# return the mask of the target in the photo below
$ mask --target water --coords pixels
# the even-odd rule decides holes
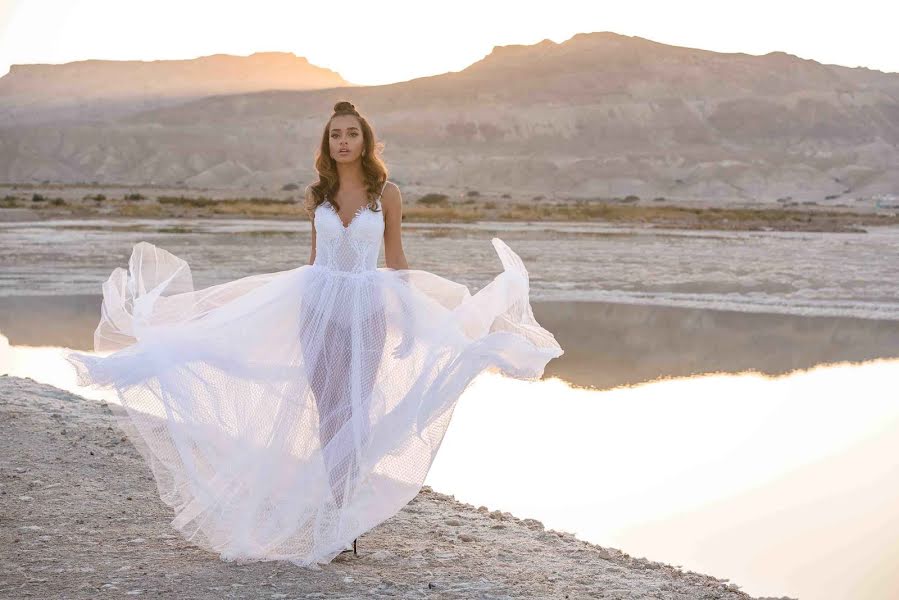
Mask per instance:
[[[665,380],[601,391],[573,387],[560,380],[519,381],[486,372],[468,387],[455,408],[449,428],[425,483],[462,501],[542,521],[549,528],[573,533],[580,539],[733,581],[750,595],[826,599],[893,598],[899,586],[899,509],[899,406],[894,399],[899,360],[882,359],[861,364],[827,365],[774,378],[755,373],[719,373]],[[58,348],[8,347],[0,334],[0,372],[32,379],[94,399],[117,403],[114,391],[77,388],[74,374]]]
[[[899,519],[895,501],[899,494],[899,410],[895,395],[899,360],[880,360],[859,364],[830,365],[774,378],[752,373],[702,375],[601,391],[573,389],[558,380],[525,382],[484,375],[461,398],[426,483],[467,503],[542,521],[547,528],[571,532],[583,540],[732,581],[752,596],[785,596],[826,600],[896,598],[899,587]]]
[[[531,300],[587,300],[809,315],[848,316],[899,320],[899,227],[870,228],[867,233],[753,232],[665,230],[586,223],[404,224],[404,247],[410,267],[429,271],[467,285],[474,293],[502,269],[489,240],[498,235],[521,255],[531,274]],[[105,220],[99,219],[0,223],[0,296],[27,294],[96,294],[114,267],[126,267],[133,243],[147,240],[189,261],[197,288],[253,274],[293,269],[309,261],[310,229],[308,222],[244,220]]]
[[[897,511],[899,411],[894,397],[898,360],[826,365],[773,378],[754,373],[706,374],[600,391],[575,388],[561,381],[521,382],[486,374],[464,393],[426,483],[463,501],[542,520],[548,527],[571,531],[582,539],[733,580],[751,594],[825,598],[888,597],[897,586]],[[404,224],[404,245],[410,265],[464,283],[474,292],[502,270],[489,239],[498,235],[520,254],[531,274],[531,300],[586,300],[732,309],[750,312],[899,319],[899,228],[877,228],[861,234],[657,230],[573,223],[483,223],[454,225]],[[133,243],[147,240],[189,261],[197,288],[253,274],[297,268],[309,259],[309,223],[249,220],[91,221],[0,223],[0,296],[96,294],[114,267],[126,267]],[[94,391],[75,389],[73,375],[57,349],[8,346],[0,335],[0,372],[31,377],[91,397]],[[636,323],[620,346],[592,356],[597,368],[616,369],[614,358],[648,365],[672,363],[674,354],[660,341],[666,325],[651,315]],[[802,323],[778,336],[791,351],[802,351]],[[769,342],[748,339],[743,346],[721,346],[734,354]],[[675,355],[689,364],[703,365],[687,347]],[[685,331],[714,326],[690,320]]]

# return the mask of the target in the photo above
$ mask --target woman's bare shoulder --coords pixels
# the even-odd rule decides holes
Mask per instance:
[[[381,196],[382,205],[389,207],[387,208],[398,206],[402,203],[402,196],[401,191],[398,185],[391,181],[387,181]]]

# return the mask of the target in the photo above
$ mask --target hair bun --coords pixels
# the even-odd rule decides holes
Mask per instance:
[[[355,106],[351,102],[347,101],[338,101],[334,106],[334,112],[348,112],[355,113],[357,112]]]

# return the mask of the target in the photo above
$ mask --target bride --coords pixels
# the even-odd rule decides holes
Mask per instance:
[[[407,265],[401,238],[403,201],[399,187],[389,181],[371,125],[350,102],[337,102],[323,130],[315,165],[319,180],[306,188],[305,205],[313,228],[309,263],[285,271],[257,274],[195,291],[187,262],[145,241],[134,246],[127,270],[117,267],[103,286],[103,305],[94,338],[95,354],[67,352],[81,385],[114,388],[121,404],[111,407],[120,425],[151,468],[162,501],[175,510],[171,526],[188,540],[228,561],[284,560],[314,570],[355,545],[357,537],[399,512],[418,493],[442,441],[458,398],[478,374],[490,370],[521,379],[540,379],[548,362],[564,353],[553,336],[536,322],[529,304],[529,276],[519,256],[498,238],[491,239],[504,269],[473,296],[466,286]],[[377,267],[382,241],[386,267]]]

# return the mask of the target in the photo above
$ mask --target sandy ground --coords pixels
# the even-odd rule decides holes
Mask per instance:
[[[123,437],[108,406],[30,380],[0,375],[0,598],[80,598],[140,596],[183,598],[486,598],[591,598],[736,599],[752,598],[733,583],[581,541],[568,533],[545,530],[541,522],[466,504],[426,487],[400,513],[358,538],[359,555],[343,554],[318,571],[302,569],[285,562],[225,563],[213,554],[194,547],[169,526],[172,511],[159,500],[149,469],[127,438]]]

